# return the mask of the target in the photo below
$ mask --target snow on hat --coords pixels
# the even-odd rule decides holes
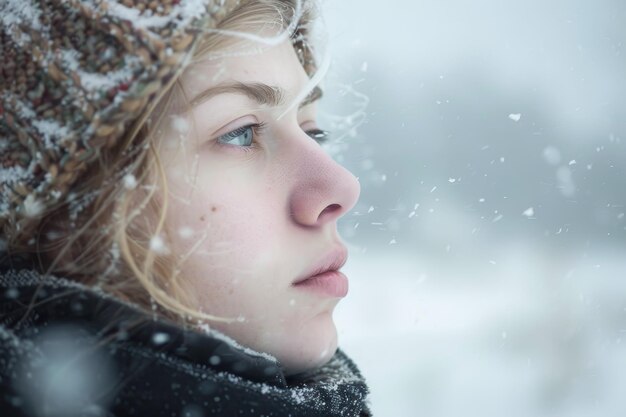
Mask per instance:
[[[227,7],[224,0],[169,0],[157,1],[135,0],[1,0],[0,5],[0,244],[3,236],[34,227],[45,209],[68,198],[71,187],[103,148],[113,146],[139,117],[164,86],[184,69],[194,45],[204,30],[214,27],[239,2],[231,1]]]

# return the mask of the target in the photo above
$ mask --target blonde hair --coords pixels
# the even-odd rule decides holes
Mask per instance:
[[[90,167],[71,191],[74,198],[64,206],[44,216],[36,236],[33,251],[31,243],[10,249],[13,254],[23,255],[29,252],[36,267],[46,275],[58,275],[90,285],[94,285],[124,300],[178,322],[215,320],[228,321],[232,319],[213,316],[193,309],[190,297],[181,281],[179,265],[186,260],[175,253],[158,253],[154,250],[162,238],[166,248],[171,240],[165,221],[167,210],[167,198],[156,199],[156,189],[160,190],[163,196],[168,197],[168,184],[154,138],[167,116],[188,99],[177,75],[172,79],[160,98],[143,114],[120,142],[100,153],[98,163]],[[283,30],[295,28],[289,35],[300,60],[309,76],[316,70],[309,42],[309,27],[313,14],[312,4],[303,0],[242,0],[217,25],[215,29],[208,30],[192,52],[190,64],[211,56],[217,57],[218,52],[236,43],[237,37],[233,35],[277,26]],[[295,26],[289,26],[292,19],[298,19]]]

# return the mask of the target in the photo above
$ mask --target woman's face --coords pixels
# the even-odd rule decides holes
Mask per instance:
[[[212,322],[212,326],[246,346],[275,355],[290,374],[320,365],[330,359],[337,347],[337,336],[332,317],[333,310],[347,289],[339,276],[330,277],[326,287],[293,284],[323,268],[338,268],[345,259],[345,249],[337,233],[337,220],[355,205],[360,191],[359,183],[351,173],[336,163],[314,139],[317,130],[315,105],[307,99],[290,106],[309,81],[289,41],[267,48],[262,53],[209,60],[193,65],[181,78],[193,107],[187,114],[171,117],[160,151],[169,183],[169,205],[166,223],[171,235],[174,253],[187,257],[180,267],[182,279],[197,301],[196,307],[209,314],[241,319],[232,323]],[[250,50],[258,49],[259,45],[250,43]]]

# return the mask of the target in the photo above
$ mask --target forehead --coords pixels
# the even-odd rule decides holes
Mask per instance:
[[[243,41],[244,48],[237,48],[237,51],[246,51],[235,55],[227,55],[214,59],[202,59],[190,66],[181,78],[185,91],[192,96],[200,91],[228,82],[253,83],[260,83],[280,87],[285,93],[287,99],[295,97],[305,86],[309,79],[295,52],[292,43],[288,40],[275,46],[262,45],[248,41]]]

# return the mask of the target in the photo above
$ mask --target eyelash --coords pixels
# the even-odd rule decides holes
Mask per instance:
[[[246,130],[251,128],[253,132],[253,138],[250,146],[243,146],[230,144],[221,142],[218,140],[216,141],[220,146],[233,147],[245,152],[249,152],[256,147],[257,142],[256,138],[266,129],[266,122],[259,122],[261,123],[256,123],[245,125],[222,135],[217,138],[226,137],[234,138],[246,132]],[[329,140],[330,132],[316,128],[304,132],[321,145],[325,143]]]

